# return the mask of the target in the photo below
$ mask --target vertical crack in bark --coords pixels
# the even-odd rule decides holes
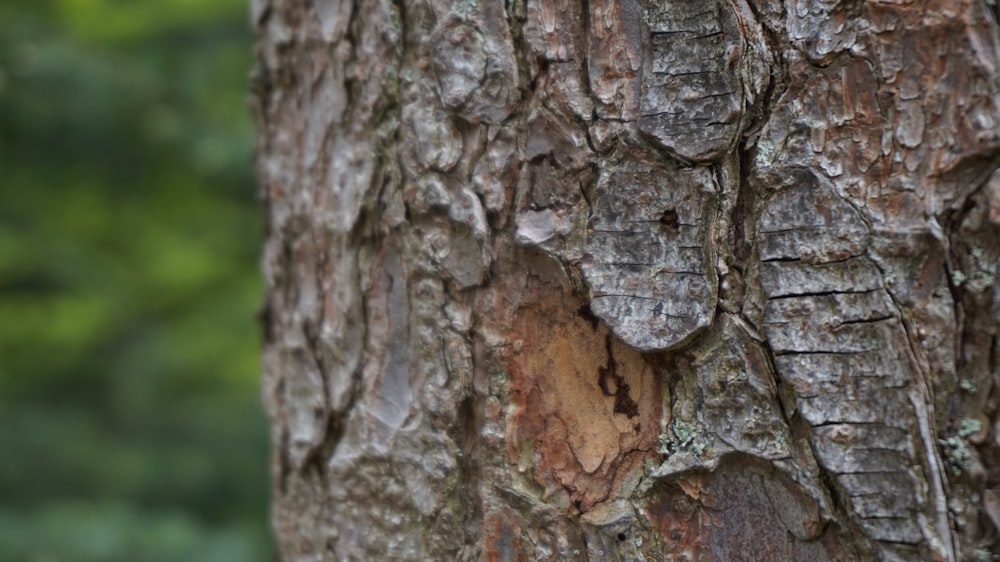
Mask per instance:
[[[995,380],[993,382],[994,389],[1000,392],[1000,379],[996,378],[999,373],[998,370],[998,363],[1000,351],[1000,339],[995,334],[991,339],[988,363],[989,372],[994,375]]]
[[[779,100],[791,83],[787,62],[785,58],[785,46],[788,40],[778,37],[778,32],[768,24],[773,24],[783,31],[787,30],[785,23],[786,18],[784,2],[775,3],[780,10],[777,21],[770,21],[760,11],[755,0],[746,0],[746,4],[752,13],[763,34],[763,38],[766,43],[765,48],[769,51],[771,65],[769,65],[770,77],[762,94],[754,107],[755,111],[748,112],[751,120],[747,123],[742,142],[737,147],[742,160],[748,149],[747,139],[755,137],[771,118],[773,110]],[[745,165],[741,168],[748,173],[741,177],[749,178],[751,167]],[[756,151],[756,141],[752,145]],[[746,164],[752,163],[751,159]],[[776,69],[781,71],[776,73]]]
[[[483,425],[483,400],[470,388],[458,411],[457,424],[459,431],[461,454],[459,461],[459,480],[463,486],[463,542],[467,548],[479,543],[484,518],[483,499],[482,450],[480,444]]]
[[[779,410],[783,420],[798,443],[807,443],[808,449],[802,452],[812,457],[809,463],[818,468],[818,483],[834,508],[834,512],[825,514],[838,523],[855,529],[859,535],[866,535],[857,526],[849,515],[852,511],[849,503],[844,496],[834,477],[834,473],[816,460],[818,456],[815,447],[816,438],[813,426],[799,414],[796,404],[797,400],[795,390],[781,375],[776,365],[774,349],[766,339],[759,344],[768,364],[768,371],[773,378],[777,389]],[[826,501],[820,501],[820,504],[829,506]],[[792,403],[786,403],[790,399]]]
[[[607,359],[606,366],[598,366],[598,379],[601,390],[607,397],[614,397],[613,413],[618,414],[623,414],[630,418],[634,418],[639,416],[638,406],[630,394],[630,387],[623,376],[617,372],[617,365],[612,346],[612,337],[610,333],[605,336],[605,347]]]
[[[928,381],[931,374],[925,371],[923,362],[919,361],[920,353],[914,329],[905,313],[905,309],[889,289],[885,291],[893,303],[898,320],[903,329],[909,358],[913,371],[917,376],[908,395],[916,414],[916,418],[925,454],[925,467],[929,473],[926,477],[931,486],[931,490],[937,535],[925,537],[930,543],[940,542],[934,545],[936,550],[945,554],[949,560],[956,560],[956,553],[952,538],[946,488],[947,483],[934,426],[933,391]],[[880,271],[881,278],[885,279],[886,275],[877,260],[871,260]],[[947,238],[940,242],[947,245]]]
[[[293,471],[290,456],[290,438],[288,429],[282,426],[277,443],[272,444],[272,447],[277,449],[275,453],[278,458],[278,472],[277,476],[278,490],[282,496],[287,494],[289,489],[288,484]],[[279,383],[279,391],[281,388],[281,383]]]

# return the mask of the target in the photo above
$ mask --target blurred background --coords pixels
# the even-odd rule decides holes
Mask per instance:
[[[253,316],[262,296],[256,267],[261,235],[251,160],[252,128],[246,102],[252,45],[245,0],[0,0],[0,561],[35,562],[81,561],[262,561],[272,559],[267,524],[267,429],[259,401],[259,330]]]

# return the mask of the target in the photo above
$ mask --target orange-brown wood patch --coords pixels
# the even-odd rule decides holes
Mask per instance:
[[[508,415],[508,451],[515,469],[540,486],[546,496],[568,494],[572,506],[583,512],[601,501],[627,495],[644,460],[657,457],[660,409],[660,384],[652,368],[638,352],[619,341],[589,311],[578,299],[540,290],[532,293],[539,298],[518,308],[510,335],[509,374],[514,407]]]

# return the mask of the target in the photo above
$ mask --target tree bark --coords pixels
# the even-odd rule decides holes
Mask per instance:
[[[468,0],[253,0],[259,59],[253,78],[261,193],[267,213],[264,398],[273,427],[274,528],[281,560],[995,560],[1000,548],[1000,438],[996,266],[1000,252],[1000,44],[994,10],[980,0]]]

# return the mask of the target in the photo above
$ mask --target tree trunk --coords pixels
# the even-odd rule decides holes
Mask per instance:
[[[273,424],[274,527],[281,560],[990,560],[1000,548],[1000,436],[996,269],[1000,247],[1000,83],[997,15],[981,0],[468,0],[253,0],[259,62],[254,78],[261,190],[267,214],[264,399]]]

